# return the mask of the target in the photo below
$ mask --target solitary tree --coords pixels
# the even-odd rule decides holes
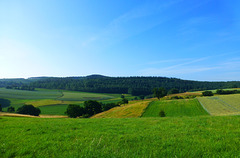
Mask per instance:
[[[70,117],[73,118],[75,118],[83,115],[85,112],[84,108],[79,106],[80,105],[69,104],[65,113],[66,114]]]
[[[99,102],[92,100],[88,100],[90,101],[85,101],[84,104],[85,113],[89,115],[90,116],[91,116],[98,113],[102,112],[102,106]]]
[[[155,98],[156,97],[159,99],[162,97],[166,96],[166,92],[165,88],[161,87],[159,88],[154,88],[153,93]]]

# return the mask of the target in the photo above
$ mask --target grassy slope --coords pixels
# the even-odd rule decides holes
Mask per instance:
[[[141,116],[143,112],[151,101],[152,100],[145,100],[143,101],[133,101],[129,102],[129,104],[118,107],[113,108],[107,111],[97,114],[91,118],[126,118],[139,117]]]
[[[204,115],[208,115],[207,113],[202,107],[196,99],[180,99],[178,100],[168,100],[158,101],[152,102],[143,114],[142,117],[159,117],[159,112],[163,109],[167,117],[184,116],[195,116]]]
[[[221,95],[210,97],[199,97],[198,99],[201,103],[207,110],[211,115],[239,115],[240,113],[240,94],[233,94],[231,95]]]
[[[218,117],[202,116],[200,117],[193,117],[143,118],[121,119],[51,119],[25,118],[12,118],[4,117],[0,118],[1,129],[0,132],[0,154],[2,158],[9,157],[99,157],[178,157],[240,157],[239,149],[240,143],[239,135],[240,127],[240,116],[226,116]]]

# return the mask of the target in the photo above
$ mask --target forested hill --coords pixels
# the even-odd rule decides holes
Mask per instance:
[[[163,87],[168,90],[176,88],[181,92],[192,90],[220,89],[221,88],[235,88],[240,87],[240,81],[222,82],[203,82],[197,81],[183,80],[175,78],[157,77],[109,77],[98,75],[92,75],[85,77],[77,77],[55,78],[45,78],[29,83],[29,85],[35,88],[59,89],[90,92],[105,93],[130,93],[134,95],[139,95],[143,94],[146,95],[152,93],[153,88],[159,87]]]

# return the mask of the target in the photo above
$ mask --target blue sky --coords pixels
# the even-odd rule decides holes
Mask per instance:
[[[240,1],[235,0],[117,0],[6,0],[0,0],[0,78],[4,78],[44,76],[84,76],[92,74],[100,74],[110,76],[155,76],[174,77],[184,79],[206,81],[217,81],[240,80]]]

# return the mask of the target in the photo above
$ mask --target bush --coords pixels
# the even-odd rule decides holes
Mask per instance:
[[[108,103],[106,104],[102,104],[102,111],[106,111],[117,106],[120,106],[118,104],[112,103]]]
[[[26,114],[30,115],[39,116],[40,112],[41,113],[40,109],[35,107],[32,105],[23,105],[23,106],[18,108],[17,111],[17,113],[22,114]]]
[[[2,111],[2,107],[0,103],[0,113]]]
[[[101,103],[98,102],[93,100],[88,100],[90,101],[85,101],[84,104],[84,109],[86,114],[90,114],[88,115],[91,116],[98,113],[102,112],[102,107]]]
[[[80,105],[69,104],[65,113],[66,114],[71,118],[75,118],[83,115],[84,113],[85,115],[85,111],[84,108],[79,106]]]
[[[11,112],[9,113],[15,112],[15,108],[11,106],[7,108],[7,112]]]
[[[214,95],[212,91],[205,91],[201,93],[203,94],[201,95],[206,96],[213,96]]]
[[[166,116],[164,111],[162,109],[159,113],[160,118],[161,117],[165,117]]]

